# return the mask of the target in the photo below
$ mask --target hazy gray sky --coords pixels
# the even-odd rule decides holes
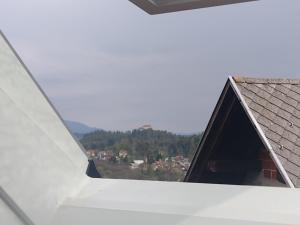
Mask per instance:
[[[153,16],[149,16],[126,0],[26,0],[2,0],[0,10],[0,27],[62,115],[66,119],[83,122],[89,125],[112,130],[128,130],[150,123],[154,128],[182,132],[192,132],[204,130],[228,75],[243,75],[261,77],[281,77],[300,78],[300,0],[263,0],[255,2]]]

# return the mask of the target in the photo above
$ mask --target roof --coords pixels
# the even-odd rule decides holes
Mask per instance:
[[[16,214],[26,224],[46,224],[61,201],[72,192],[77,191],[78,187],[84,183],[86,178],[85,174],[88,164],[88,160],[81,147],[73,137],[57,112],[36,82],[17,54],[0,31],[0,135],[1,139],[0,146],[0,201],[3,200]],[[0,224],[13,224],[15,223],[4,222],[0,217]],[[0,202],[0,213],[2,218],[2,208]]]
[[[221,120],[224,120],[222,108],[227,107],[225,101],[233,90],[235,97],[240,102],[243,109],[256,131],[262,143],[269,152],[284,180],[289,187],[300,187],[300,79],[272,79],[258,78],[238,77],[229,77],[209,122],[186,177],[185,181],[194,182],[194,177],[201,173],[201,165],[208,150],[213,143],[211,137],[216,136],[215,132],[223,132],[218,126]]]
[[[263,79],[239,77],[234,77],[233,79],[237,86],[241,94],[263,132],[272,149],[275,153],[292,182],[296,187],[300,187],[300,79]]]
[[[211,7],[215,6],[233,4],[252,1],[258,1],[256,0],[129,0],[145,11],[150,14],[158,14],[172,12],[186,10],[201,8]]]

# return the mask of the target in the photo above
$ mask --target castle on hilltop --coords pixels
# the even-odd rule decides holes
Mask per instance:
[[[137,129],[140,130],[140,131],[153,129],[151,125],[144,125],[141,127]]]

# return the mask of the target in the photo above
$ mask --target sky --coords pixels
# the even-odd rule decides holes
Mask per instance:
[[[2,0],[0,10],[0,28],[9,40],[31,72],[60,113],[65,119],[82,122],[88,125],[108,130],[131,130],[148,123],[155,129],[189,133],[203,131],[206,126],[228,76],[235,76],[300,78],[300,0],[268,0],[151,16],[142,11],[128,1],[112,0]]]

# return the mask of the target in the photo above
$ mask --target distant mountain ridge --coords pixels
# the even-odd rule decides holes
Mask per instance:
[[[72,133],[77,134],[85,134],[93,132],[97,130],[103,130],[98,128],[88,126],[88,125],[78,122],[74,121],[65,120],[65,122],[68,127],[71,131]]]
[[[87,134],[98,130],[102,131],[104,130],[99,128],[93,127],[91,127],[83,123],[74,121],[66,120],[65,121],[65,122],[67,126],[72,132],[73,133],[77,135],[78,134],[84,136],[82,135]],[[177,135],[186,136],[198,135],[202,132],[169,132]],[[145,125],[137,129],[140,130],[154,129],[150,126],[152,125]]]

